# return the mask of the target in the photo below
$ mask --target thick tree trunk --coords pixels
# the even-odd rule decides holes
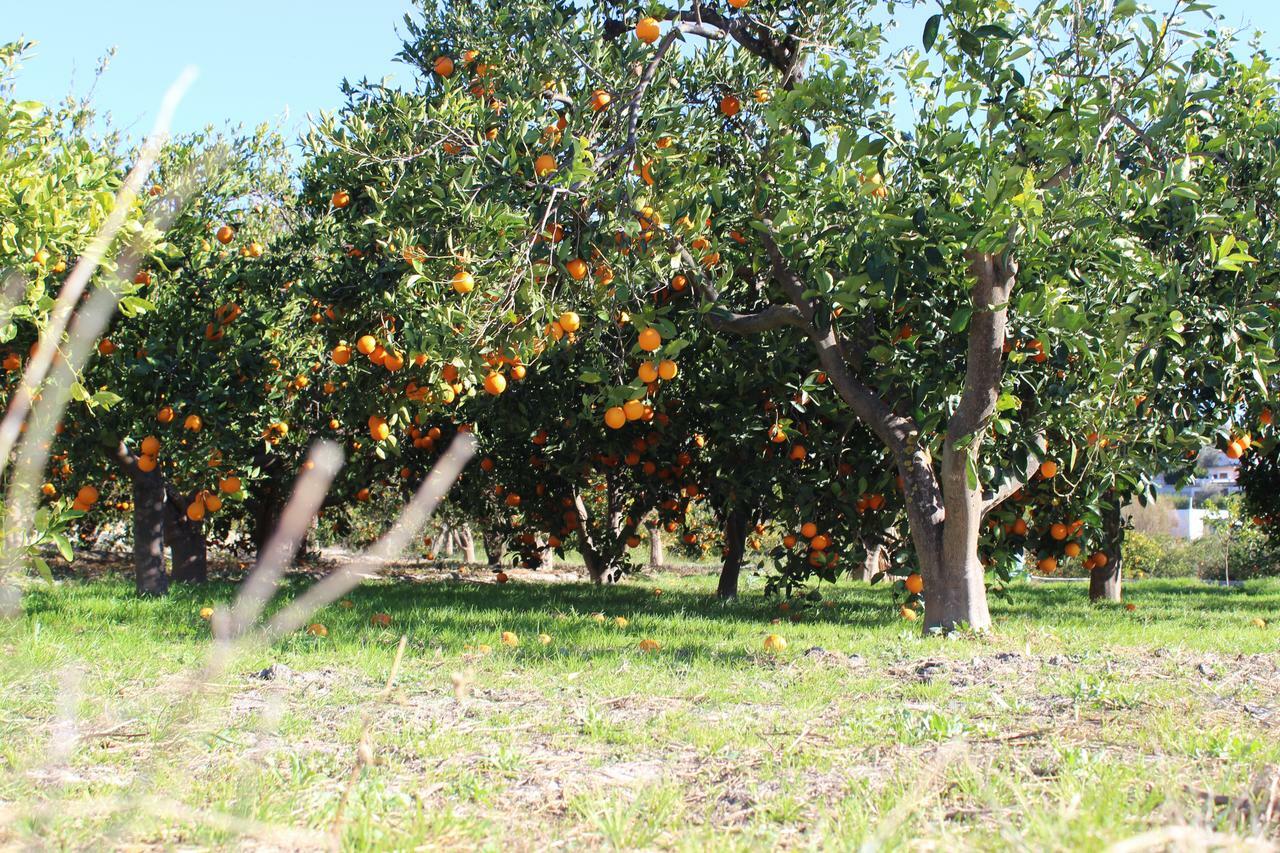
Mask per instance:
[[[141,596],[162,596],[168,592],[168,579],[165,572],[164,551],[164,539],[166,500],[165,488],[159,474],[135,472],[132,480],[133,502],[133,544],[136,593]]]
[[[657,522],[647,525],[649,544],[649,565],[655,567],[663,567],[665,563],[664,545],[660,526]]]
[[[202,523],[193,521],[186,517],[185,510],[171,496],[166,505],[166,515],[165,536],[170,550],[171,564],[171,578],[175,582],[202,584],[208,581],[207,560],[207,546]]]
[[[472,531],[469,526],[465,525],[458,529],[458,537],[461,543],[463,550],[464,561],[468,563],[476,563],[475,539]]]
[[[862,581],[869,583],[873,580],[875,576],[883,570],[882,559],[885,550],[881,544],[867,540],[865,544],[865,555],[862,566]]]
[[[581,549],[584,565],[592,582],[596,584],[610,583],[617,581],[612,568],[606,560],[593,549],[584,545]]]
[[[271,535],[275,530],[283,509],[283,496],[277,487],[273,476],[267,475],[250,493],[250,537],[255,555],[264,548]],[[265,474],[279,467],[268,462],[269,467],[263,470]]]
[[[442,528],[440,540],[442,556],[449,558],[454,556],[456,549],[456,538],[454,529],[450,526],[446,526]]]
[[[925,582],[925,630],[949,630],[962,625],[981,631],[991,627],[985,587],[985,570],[977,554],[983,499],[981,491],[969,487],[966,468],[969,451],[955,451],[948,440],[941,465],[945,516],[937,535],[923,547],[917,541],[917,552]]]
[[[1117,602],[1122,600],[1122,568],[1124,533],[1122,510],[1122,497],[1111,492],[1108,496],[1109,505],[1104,509],[1102,526],[1103,540],[1102,552],[1107,558],[1107,565],[1090,571],[1089,597],[1091,601],[1107,600]]]
[[[749,520],[745,511],[736,506],[726,514],[723,532],[726,550],[716,594],[721,598],[728,599],[737,598],[739,581],[745,549]]]
[[[501,564],[502,559],[505,555],[506,547],[503,537],[491,531],[484,531],[481,535],[482,542],[486,552],[487,562],[489,566],[497,566]]]

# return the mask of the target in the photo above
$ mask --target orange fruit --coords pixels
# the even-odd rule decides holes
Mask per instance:
[[[241,479],[235,476],[231,476],[222,479],[219,483],[219,489],[224,493],[229,494],[233,494],[241,490]]]
[[[1244,453],[1244,448],[1239,441],[1232,441],[1226,446],[1225,455],[1232,459],[1239,459]]]
[[[203,501],[197,499],[190,502],[186,509],[186,516],[192,521],[199,522],[205,517],[206,509]]]
[[[659,378],[668,381],[674,379],[678,372],[678,368],[675,362],[669,359],[663,359],[658,365],[657,369]]]
[[[174,420],[175,416],[174,410],[170,406],[165,406],[157,411],[156,420],[162,424],[169,424]]]
[[[440,76],[446,78],[450,77],[454,71],[454,62],[449,56],[441,56],[434,61],[433,66],[433,70]]]
[[[556,159],[551,154],[541,154],[535,159],[534,168],[536,177],[542,177],[554,173],[557,169]]]
[[[1082,551],[1080,544],[1075,542],[1070,542],[1065,545],[1064,550],[1065,555],[1071,558],[1078,557]]]
[[[505,378],[502,374],[495,372],[491,372],[484,378],[484,387],[487,393],[494,396],[502,394],[506,389],[507,383]]]
[[[658,380],[658,366],[653,362],[647,361],[640,364],[636,374],[640,380],[646,384]]]
[[[390,433],[390,429],[386,419],[381,416],[375,414],[370,416],[368,420],[368,427],[371,438],[375,441],[382,441],[389,437]]]
[[[1107,555],[1100,551],[1094,553],[1091,558],[1095,568],[1100,568],[1105,567],[1109,561]]]
[[[921,574],[913,572],[906,577],[904,584],[907,592],[914,595],[919,595],[923,590],[923,580]]]
[[[820,534],[812,538],[810,545],[811,548],[816,551],[824,551],[831,543],[830,538],[824,534]]]
[[[804,445],[796,444],[790,449],[789,458],[795,461],[803,461],[807,456],[807,449]]]
[[[183,425],[186,430],[194,432],[198,432],[202,429],[203,423],[199,415],[191,414],[185,419]]]
[[[653,327],[648,327],[640,332],[638,339],[639,346],[643,350],[649,352],[655,351],[661,347],[662,343],[662,339],[661,335],[657,329]]]
[[[339,209],[347,207],[350,203],[351,199],[350,193],[344,190],[339,190],[334,192],[331,198],[331,203],[333,207]]]
[[[1050,536],[1055,540],[1061,541],[1067,538],[1069,532],[1067,525],[1060,522],[1050,525]]]
[[[800,527],[800,532],[803,537],[807,539],[812,539],[817,535],[818,529],[815,523],[811,522],[806,522]]]
[[[740,112],[741,106],[740,100],[734,95],[728,95],[721,99],[719,106],[720,111],[727,117],[731,118]]]
[[[605,424],[612,429],[620,429],[626,424],[627,418],[623,407],[614,406],[607,409],[604,415]]]
[[[765,639],[763,644],[766,651],[774,653],[778,653],[786,649],[787,645],[787,641],[782,636],[775,634],[769,634]]]
[[[611,95],[603,90],[597,90],[592,93],[590,103],[591,107],[594,112],[600,112],[607,108],[611,102]]]
[[[157,459],[154,455],[143,454],[138,457],[137,462],[138,469],[144,473],[149,473],[155,470],[157,466]]]
[[[113,354],[117,351],[116,345],[108,339],[103,338],[97,345],[97,349],[100,354],[104,356],[109,356]]]
[[[357,501],[365,502],[370,499],[370,490],[367,488],[361,488],[356,492],[355,497]]]
[[[140,444],[140,449],[142,454],[152,456],[156,456],[160,452],[161,444],[157,437],[149,435],[144,438]]]
[[[637,420],[643,417],[645,406],[638,400],[629,400],[624,403],[622,408],[627,420],[632,421]]]
[[[658,40],[660,34],[659,23],[653,17],[643,17],[637,23],[635,27],[635,34],[638,39],[646,44],[651,44]]]
[[[222,508],[222,499],[216,494],[205,492],[202,496],[203,503],[208,512],[216,512]]]
[[[352,352],[350,346],[345,343],[339,343],[331,352],[332,361],[339,365],[345,365],[349,363],[352,357]]]
[[[1038,561],[1037,566],[1041,572],[1052,573],[1056,571],[1058,564],[1058,562],[1056,558],[1052,556],[1046,556]]]
[[[370,355],[378,346],[377,340],[372,335],[364,335],[359,338],[356,345],[357,351],[366,356]]]
[[[1051,479],[1058,473],[1059,467],[1057,462],[1053,460],[1044,460],[1039,467],[1040,476],[1045,479]]]
[[[223,245],[227,245],[234,239],[235,231],[230,225],[223,225],[217,229],[215,236],[216,240]]]
[[[452,288],[459,294],[465,294],[470,293],[474,289],[475,283],[473,276],[468,272],[464,270],[460,270],[454,274],[451,280]]]
[[[572,333],[577,331],[581,325],[580,317],[576,312],[570,311],[566,311],[560,315],[558,322],[565,332]]]
[[[566,270],[575,281],[581,281],[587,276],[588,269],[586,262],[579,258],[574,258],[565,263]],[[564,331],[573,331],[567,329]]]
[[[750,0],[728,0],[729,6],[735,9],[740,10],[744,8],[749,4]]]

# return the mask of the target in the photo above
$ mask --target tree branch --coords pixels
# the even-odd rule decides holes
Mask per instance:
[[[984,500],[981,510],[981,515],[985,516],[1026,485],[1035,474],[1039,467],[1040,460],[1029,456],[1026,468],[1021,474],[1005,481],[1001,487],[995,490],[991,497]]]

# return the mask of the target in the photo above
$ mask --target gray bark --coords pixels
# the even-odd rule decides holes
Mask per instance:
[[[743,560],[749,522],[746,511],[739,507],[735,507],[726,514],[723,533],[725,542],[726,552],[718,582],[717,593],[718,597],[726,599],[737,598],[739,581]]]
[[[184,505],[170,496],[166,504],[165,538],[169,546],[171,562],[171,577],[174,582],[202,584],[208,581],[207,560],[207,545],[202,522],[193,521],[186,516]]]
[[[165,572],[164,549],[165,508],[166,498],[162,480],[158,474],[137,472],[132,481],[133,503],[133,548],[135,572],[135,590],[139,596],[162,596],[168,592],[168,578]]]
[[[656,567],[661,567],[665,565],[665,559],[664,546],[661,528],[657,522],[647,525],[649,542],[649,549],[650,553],[649,560],[650,565]]]
[[[1104,510],[1102,530],[1104,542],[1102,552],[1107,558],[1107,564],[1100,568],[1093,568],[1090,573],[1089,596],[1091,601],[1107,600],[1117,602],[1122,600],[1122,570],[1124,531],[1121,497],[1113,492],[1108,495],[1109,506]]]

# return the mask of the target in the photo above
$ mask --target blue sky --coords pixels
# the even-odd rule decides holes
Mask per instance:
[[[179,0],[127,0],[110,4],[96,0],[0,0],[1,40],[23,37],[39,42],[17,80],[17,94],[26,100],[57,101],[70,92],[82,95],[92,83],[97,60],[113,46],[118,51],[94,93],[94,104],[112,114],[113,124],[136,136],[146,131],[165,88],[188,63],[198,67],[199,77],[176,115],[175,127],[183,131],[208,124],[278,122],[290,137],[305,127],[305,115],[340,105],[339,83],[344,77],[377,79],[389,74],[402,85],[413,78],[408,68],[392,60],[400,44],[398,31],[411,4],[406,0],[233,0],[208,3]],[[1280,54],[1280,4],[1273,0],[1222,0],[1217,6],[1232,24],[1264,30],[1264,47]],[[915,10],[904,14],[902,37],[917,40],[926,12]],[[1158,0],[1151,5],[1166,9],[1168,0]]]

